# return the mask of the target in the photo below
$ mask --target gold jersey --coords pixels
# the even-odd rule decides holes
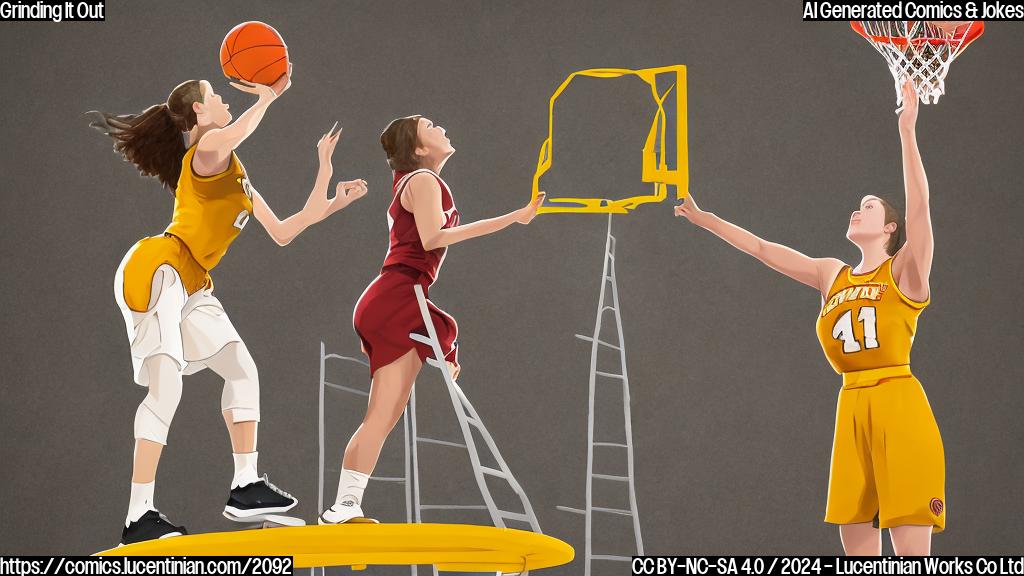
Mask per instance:
[[[198,263],[208,271],[213,269],[219,262],[232,242],[238,235],[252,213],[252,192],[244,170],[236,155],[232,152],[229,167],[222,173],[207,177],[197,175],[192,168],[192,159],[197,149],[194,145],[186,153],[182,162],[182,169],[175,195],[174,211],[171,224],[165,231],[179,238],[186,244]]]
[[[228,168],[222,173],[207,177],[197,175],[192,168],[192,159],[197,149],[194,145],[183,156],[181,173],[176,190],[172,222],[163,235],[142,239],[133,247],[124,269],[124,295],[126,304],[134,311],[145,312],[150,304],[152,277],[161,264],[169,264],[177,271],[188,294],[213,286],[208,272],[217,265],[252,214],[252,189],[248,182],[245,171],[236,155],[232,153]]]
[[[874,271],[860,275],[853,274],[850,266],[844,266],[834,280],[817,320],[817,334],[825,355],[836,372],[844,373],[888,367],[910,365],[910,355],[919,315],[930,299],[923,302],[913,301],[900,291],[892,275],[893,258],[889,258]]]

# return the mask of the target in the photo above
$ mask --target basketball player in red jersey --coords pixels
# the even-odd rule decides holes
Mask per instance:
[[[384,441],[404,411],[415,379],[425,359],[433,354],[431,348],[408,338],[411,332],[426,333],[414,292],[414,285],[419,284],[425,293],[437,277],[449,245],[500,231],[514,223],[527,224],[532,221],[544,199],[543,193],[525,207],[498,217],[462,225],[450,189],[438,174],[455,150],[441,127],[420,115],[393,120],[380,137],[393,175],[393,199],[388,211],[390,244],[380,275],[367,287],[354,308],[353,322],[364,352],[369,357],[372,385],[366,416],[346,447],[335,503],[320,515],[320,524],[335,524],[363,518],[362,497]],[[428,300],[430,314],[453,379],[459,375],[456,340],[457,326],[455,320]]]
[[[919,102],[911,82],[903,84],[904,108],[899,118],[906,201],[906,245],[900,246],[905,222],[890,204],[875,196],[865,196],[850,220],[846,237],[861,250],[862,259],[855,269],[834,258],[812,258],[779,244],[771,243],[698,207],[691,198],[675,208],[675,213],[708,230],[777,271],[817,290],[823,299],[816,330],[824,352],[832,367],[843,376],[843,387],[839,393],[825,521],[840,526],[840,536],[847,555],[879,555],[881,551],[881,528],[889,528],[895,555],[929,555],[932,534],[945,529],[944,454],[939,430],[920,382],[910,371],[910,353],[919,316],[930,300],[929,280],[934,248],[929,203],[929,187],[915,136]]]

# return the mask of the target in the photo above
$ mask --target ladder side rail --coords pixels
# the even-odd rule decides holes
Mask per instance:
[[[624,422],[627,450],[627,471],[630,507],[632,514],[635,542],[638,555],[643,555],[644,551],[636,497],[634,469],[634,453],[632,437],[631,414],[631,400],[626,359],[626,351],[622,326],[620,308],[615,271],[615,263],[612,261],[611,270],[613,297],[615,301],[615,316],[620,348],[620,359],[623,378],[623,400]]]
[[[445,363],[444,355],[440,348],[439,342],[433,322],[430,317],[423,289],[418,283],[413,286],[420,311],[434,354],[434,359],[437,363],[437,368],[441,371],[467,447],[470,458],[474,476],[493,523],[496,527],[505,528],[504,520],[497,512],[497,508],[486,485],[486,481],[480,469],[479,457],[464,409],[453,387],[454,382]]]
[[[453,389],[458,396],[464,407],[472,418],[481,423],[478,431],[490,451],[506,481],[519,499],[529,523],[533,532],[543,534],[534,510],[526,494],[502,456],[493,438],[483,425],[478,413],[457,383],[452,382]]]

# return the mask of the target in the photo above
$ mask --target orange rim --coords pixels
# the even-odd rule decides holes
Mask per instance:
[[[957,43],[962,42],[961,49],[965,48],[984,33],[984,21],[973,21],[965,35],[961,33],[950,38],[918,38],[908,41],[916,46],[925,43],[930,43],[934,45]],[[869,41],[875,43],[890,43],[901,47],[907,44],[908,40],[904,37],[876,36],[867,33],[860,21],[851,21],[851,27],[860,35]]]

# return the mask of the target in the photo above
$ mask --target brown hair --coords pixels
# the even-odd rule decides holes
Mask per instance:
[[[387,156],[388,163],[392,170],[403,172],[411,171],[420,167],[419,157],[415,154],[415,150],[419,143],[417,134],[418,122],[421,117],[420,115],[414,115],[393,120],[382,133],[380,139],[381,144]]]
[[[165,103],[152,106],[137,115],[116,115],[95,111],[87,113],[94,118],[90,125],[115,140],[114,148],[125,160],[135,164],[142,175],[157,177],[164,186],[173,191],[179,178],[186,149],[182,133],[188,131],[197,124],[197,118],[192,106],[194,102],[203,102],[201,83],[195,79],[180,84],[172,90]]]
[[[904,237],[905,221],[903,217],[895,207],[884,199],[878,198],[884,208],[885,216],[885,220],[884,224],[895,223],[897,228],[890,236],[885,248],[888,255],[894,256],[904,243]]]

